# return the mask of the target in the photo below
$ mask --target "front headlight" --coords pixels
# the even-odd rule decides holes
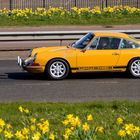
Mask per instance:
[[[28,66],[33,64],[37,56],[37,53],[35,53],[34,56],[27,58],[24,63],[25,63],[25,66]]]

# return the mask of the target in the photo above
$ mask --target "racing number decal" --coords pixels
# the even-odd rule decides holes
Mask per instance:
[[[78,70],[86,70],[84,71],[88,70],[87,71],[91,70],[95,71],[94,70],[96,71],[101,70],[99,71],[104,70],[112,70],[114,68],[111,66],[106,67],[108,66],[98,66],[94,67],[90,66],[92,67],[78,67],[77,71]]]

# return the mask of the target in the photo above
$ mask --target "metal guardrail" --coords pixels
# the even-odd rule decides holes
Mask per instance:
[[[85,31],[59,31],[47,32],[43,31],[35,32],[0,32],[0,41],[42,41],[40,40],[44,41],[61,40],[59,41],[68,40],[76,40],[80,38],[84,35],[89,32],[97,32],[97,30],[87,30]],[[102,30],[98,30],[98,32],[119,32],[128,34],[138,39],[140,39],[140,30]]]

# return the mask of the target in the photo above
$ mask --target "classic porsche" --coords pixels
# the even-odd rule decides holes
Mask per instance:
[[[66,78],[71,71],[71,73],[86,72],[106,72],[104,71],[113,72],[127,72],[132,76],[136,78],[140,78],[140,42],[134,38],[122,33],[100,32],[90,32],[77,41],[67,46],[44,47],[38,48],[34,48],[31,52],[28,58],[24,60],[22,59],[18,56],[18,62],[19,66],[23,68],[25,70],[32,73],[43,73],[47,76],[52,79],[58,80]]]

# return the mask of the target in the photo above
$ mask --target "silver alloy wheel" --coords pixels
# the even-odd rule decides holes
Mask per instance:
[[[140,77],[140,60],[138,59],[134,61],[133,61],[131,65],[131,70],[132,74],[136,77]]]
[[[64,63],[60,61],[56,61],[52,63],[50,67],[50,74],[55,78],[60,78],[64,76],[66,72],[66,67]]]

